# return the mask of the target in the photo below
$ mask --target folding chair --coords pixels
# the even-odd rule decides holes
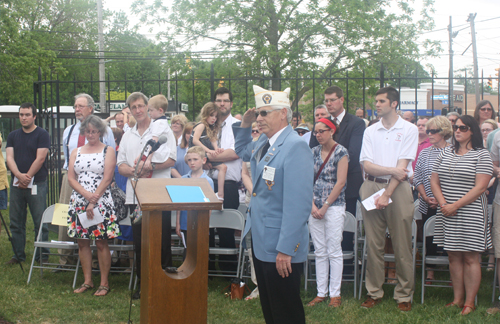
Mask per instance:
[[[242,213],[234,209],[225,209],[220,211],[217,210],[211,211],[209,226],[211,228],[224,228],[244,231],[245,219]],[[235,255],[237,258],[237,268],[236,272],[221,271],[221,274],[209,271],[209,276],[235,277],[239,277],[242,255],[242,245],[240,241],[239,247],[233,248],[209,247],[209,255]]]
[[[417,239],[417,226],[414,218],[412,221],[412,264],[414,273],[415,273],[416,263]],[[362,260],[362,266],[360,282],[359,287],[359,292],[358,299],[362,298],[361,297],[363,284],[366,273],[367,249],[366,239],[363,245]],[[395,262],[395,254],[384,254],[384,262]],[[413,301],[413,295],[412,298]]]
[[[353,279],[347,279],[343,278],[342,281],[354,282],[354,289],[353,294],[356,299],[357,286],[358,282],[358,269],[357,262],[358,258],[357,243],[358,245],[357,238],[358,240],[357,231],[357,222],[355,217],[351,213],[346,211],[345,213],[344,228],[343,232],[350,232],[354,233],[354,251],[343,251],[343,260],[351,260],[354,268],[354,274]],[[311,248],[313,247],[312,241],[310,236],[309,250],[306,261],[305,268],[305,291],[307,288],[308,282],[312,281],[316,281],[314,273],[312,271],[312,264],[315,260],[315,256],[314,252]],[[309,273],[311,274],[309,279]]]
[[[435,269],[430,269],[426,268],[426,264],[439,265],[449,265],[449,261],[447,256],[428,256],[427,254],[426,237],[433,237],[434,235],[435,224],[436,216],[431,216],[425,223],[423,229],[422,271],[422,282],[421,303],[424,304],[425,291],[425,287],[432,287],[451,288],[452,286],[448,285],[452,282],[449,280],[430,280],[431,284],[430,284],[426,284],[426,275],[426,270],[430,270],[439,271]],[[432,284],[433,283],[438,283],[436,284]]]
[[[493,286],[492,299],[492,303],[496,302],[495,301],[496,293],[496,289],[499,288],[498,281],[497,282],[498,276],[497,269],[498,271],[497,265],[498,267],[497,259],[495,259],[494,277]]]
[[[33,257],[27,282],[29,285],[32,275],[33,269],[36,268],[40,269],[41,278],[43,275],[43,269],[48,269],[52,270],[57,268],[60,264],[58,263],[43,262],[44,259],[48,259],[49,255],[55,255],[59,256],[62,254],[54,253],[43,253],[43,248],[69,250],[73,251],[73,255],[77,258],[77,265],[66,265],[58,270],[75,272],[73,283],[73,288],[75,287],[80,261],[78,253],[78,244],[73,242],[62,243],[42,241],[42,231],[40,230],[34,244],[34,248]],[[55,205],[51,205],[43,212],[40,228],[45,224],[51,224],[55,207]],[[37,249],[40,249],[40,265],[35,265],[35,258]]]
[[[180,213],[180,211],[172,211],[171,222],[171,226],[172,230],[171,239],[173,243],[171,247],[172,255],[172,257],[177,256],[177,257],[181,256],[178,259],[182,261],[182,257],[184,254],[185,249],[182,240],[182,238],[178,236],[175,232],[176,227],[177,213]]]

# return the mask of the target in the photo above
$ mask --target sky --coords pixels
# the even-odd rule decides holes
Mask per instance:
[[[449,19],[452,15],[453,31],[458,31],[458,35],[453,40],[454,61],[453,62],[455,75],[459,73],[460,69],[472,68],[473,62],[473,55],[472,46],[466,49],[472,42],[470,24],[466,21],[470,13],[476,13],[476,38],[478,58],[479,74],[483,71],[485,79],[490,75],[495,76],[495,68],[500,68],[500,0],[435,0],[434,6],[435,10],[434,16],[435,26],[434,31],[425,33],[422,37],[439,41],[443,50],[437,58],[432,58],[421,61],[422,65],[432,64],[439,77],[447,77],[449,72],[449,37],[447,28],[449,24]],[[111,10],[124,10],[129,17],[132,25],[138,21],[137,17],[133,16],[130,11],[130,6],[134,0],[103,0],[104,7]],[[199,46],[196,50],[208,50],[214,43],[206,42]],[[147,28],[143,28],[138,32],[154,37]],[[148,3],[153,0],[144,0]],[[421,43],[424,38],[419,39]],[[416,0],[417,4],[421,0]]]

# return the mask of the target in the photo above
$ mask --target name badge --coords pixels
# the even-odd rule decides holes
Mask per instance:
[[[275,169],[275,168],[267,166],[265,166],[264,169],[262,178],[265,180],[272,181],[274,181]]]

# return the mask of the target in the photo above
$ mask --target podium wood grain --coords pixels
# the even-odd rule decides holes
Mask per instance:
[[[143,212],[142,223],[141,314],[141,323],[207,323],[208,266],[209,246],[208,242],[209,228],[209,216],[210,210],[221,210],[222,204],[215,195],[206,179],[140,179],[135,190],[140,205]],[[178,269],[178,273],[166,273],[161,267],[161,237],[162,219],[161,212],[165,210],[188,210],[187,231],[187,253],[185,261]],[[172,203],[165,186],[167,185],[199,186],[210,201],[201,203]]]

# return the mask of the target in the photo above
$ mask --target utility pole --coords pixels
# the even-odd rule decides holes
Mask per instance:
[[[100,112],[103,113],[109,113],[109,112],[106,106],[106,96],[105,73],[104,51],[103,18],[103,11],[102,0],[97,0],[98,22],[98,33],[99,55],[99,94]]]
[[[453,79],[454,75],[453,64],[453,38],[457,35],[457,31],[454,36],[452,29],[452,16],[450,16],[449,19],[449,24],[448,28],[449,34],[449,93],[448,97],[449,107],[449,112],[454,111],[454,98]]]
[[[472,38],[473,58],[473,66],[475,82],[475,91],[476,105],[480,100],[479,77],[478,72],[478,62],[477,51],[476,40],[475,25],[474,20],[477,14],[474,14],[470,13],[467,22],[470,22],[471,34]]]

